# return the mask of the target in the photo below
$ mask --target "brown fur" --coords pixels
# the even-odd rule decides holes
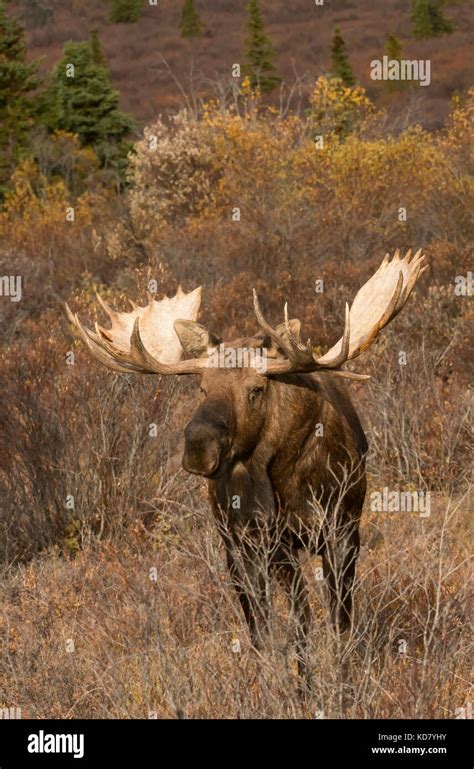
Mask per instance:
[[[274,573],[289,596],[298,624],[298,652],[301,671],[305,671],[306,643],[310,620],[310,611],[297,551],[304,546],[311,552],[322,554],[325,575],[328,582],[333,623],[338,631],[345,631],[350,623],[352,585],[359,543],[358,527],[366,486],[364,463],[367,445],[361,425],[344,385],[330,374],[262,376],[250,368],[205,370],[200,384],[206,396],[185,430],[186,441],[183,466],[192,472],[208,476],[211,505],[226,548],[229,568],[251,632],[253,643],[259,647],[265,635],[268,617],[268,577]],[[253,339],[234,342],[233,347],[263,345]],[[318,437],[316,430],[317,423],[323,424],[324,435]]]

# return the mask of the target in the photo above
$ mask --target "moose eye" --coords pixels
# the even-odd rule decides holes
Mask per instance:
[[[250,390],[249,394],[249,398],[252,403],[263,391],[263,386],[255,386]]]

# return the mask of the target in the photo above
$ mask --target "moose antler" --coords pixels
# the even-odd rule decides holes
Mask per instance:
[[[166,374],[193,374],[215,365],[209,354],[215,347],[216,339],[195,322],[201,301],[201,287],[185,295],[180,286],[175,296],[156,302],[152,296],[145,308],[133,304],[131,312],[116,312],[98,296],[98,301],[109,317],[112,326],[107,329],[95,324],[95,331],[85,328],[66,304],[68,317],[95,358],[113,370],[127,373]],[[421,249],[412,257],[411,250],[401,259],[398,249],[391,260],[388,253],[379,268],[358,292],[350,309],[346,303],[344,333],[335,345],[321,357],[316,356],[310,339],[302,345],[294,321],[291,327],[286,304],[284,333],[271,327],[262,314],[257,295],[254,289],[254,306],[257,322],[266,334],[283,353],[284,357],[266,360],[265,375],[329,370],[334,374],[353,379],[368,379],[367,375],[340,370],[344,363],[355,358],[371,345],[382,328],[392,320],[405,304],[418,278],[427,269]],[[197,349],[188,346],[188,353],[199,356],[181,361],[183,350],[181,340],[189,336],[190,326],[197,335]]]
[[[183,351],[174,327],[175,320],[195,320],[198,314],[201,300],[201,287],[186,295],[179,286],[176,295],[172,298],[166,297],[158,302],[151,297],[146,307],[140,307],[132,303],[133,310],[129,312],[116,312],[97,295],[99,303],[108,315],[112,326],[107,329],[95,324],[95,332],[82,325],[77,315],[66,304],[66,311],[69,319],[94,357],[111,369],[125,373],[168,374],[184,374],[197,373],[207,366],[207,358],[181,360]]]
[[[257,320],[261,328],[283,351],[285,358],[267,361],[267,374],[329,370],[338,375],[356,379],[365,379],[369,376],[341,370],[341,366],[347,361],[355,358],[371,345],[382,328],[395,317],[405,304],[418,278],[427,268],[425,258],[420,249],[413,257],[410,249],[402,259],[398,249],[392,258],[387,254],[379,268],[357,293],[350,310],[346,303],[344,334],[333,347],[321,357],[316,357],[310,340],[304,345],[297,340],[291,331],[288,320],[287,306],[285,304],[285,321],[288,341],[284,339],[266,322],[261,311],[257,295],[254,289],[254,307]]]

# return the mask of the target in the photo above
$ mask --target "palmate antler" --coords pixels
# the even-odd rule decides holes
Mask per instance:
[[[310,339],[305,345],[301,344],[292,332],[288,320],[287,306],[285,304],[285,321],[288,341],[282,339],[280,335],[264,320],[256,294],[254,290],[254,307],[258,323],[267,335],[283,350],[285,358],[267,361],[267,375],[294,372],[311,372],[330,369],[333,373],[350,378],[365,380],[368,376],[340,370],[344,363],[357,357],[373,343],[378,334],[402,309],[411,293],[418,278],[427,268],[425,258],[420,249],[413,257],[410,249],[403,259],[397,249],[392,260],[388,253],[379,268],[357,293],[350,310],[346,303],[344,333],[335,345],[320,358],[315,355]]]
[[[152,297],[146,307],[134,306],[131,312],[115,312],[98,296],[100,304],[111,320],[111,326],[108,330],[96,324],[95,331],[85,328],[66,305],[68,317],[94,357],[113,370],[127,373],[168,374],[194,374],[216,365],[215,358],[211,360],[208,353],[216,349],[213,338],[203,327],[196,323],[201,299],[201,288],[185,295],[179,287],[176,296],[171,299],[165,298],[158,303]],[[285,305],[285,335],[271,327],[262,314],[257,296],[254,290],[254,308],[258,324],[285,357],[266,360],[264,375],[330,370],[334,374],[354,379],[367,379],[366,375],[340,370],[344,363],[355,358],[371,345],[382,328],[394,318],[405,304],[417,280],[427,267],[420,249],[413,257],[410,249],[402,259],[398,250],[391,261],[388,253],[376,272],[358,292],[350,309],[346,303],[344,334],[324,356],[316,357],[310,340],[304,345],[299,342],[299,334],[292,330]],[[191,336],[195,343],[187,351],[199,357],[181,360],[183,350],[180,340]]]
[[[148,305],[142,307],[132,304],[133,310],[129,312],[116,312],[98,296],[98,301],[111,320],[111,326],[108,330],[95,323],[95,332],[82,325],[77,315],[72,313],[67,304],[66,309],[68,317],[94,357],[109,368],[124,373],[167,374],[184,374],[197,373],[207,366],[207,358],[180,361],[183,351],[174,325],[177,320],[195,321],[198,315],[201,299],[201,287],[186,295],[179,286],[175,297],[156,301],[151,296]]]

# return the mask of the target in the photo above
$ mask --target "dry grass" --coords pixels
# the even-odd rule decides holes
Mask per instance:
[[[23,717],[141,718],[156,717],[215,718],[347,717],[352,718],[452,718],[468,699],[467,566],[469,503],[465,497],[455,501],[440,497],[429,520],[409,514],[366,514],[362,530],[363,542],[355,594],[356,613],[352,635],[344,652],[338,654],[328,619],[325,595],[314,560],[306,563],[314,619],[311,637],[311,657],[314,687],[311,698],[302,704],[296,693],[295,671],[287,648],[286,609],[280,595],[276,597],[273,642],[268,650],[260,654],[252,650],[227,575],[222,550],[198,488],[183,480],[182,504],[173,497],[160,507],[160,524],[145,535],[142,530],[130,533],[125,543],[87,544],[74,560],[46,556],[4,575],[2,633],[4,643],[1,701],[21,705]]]

